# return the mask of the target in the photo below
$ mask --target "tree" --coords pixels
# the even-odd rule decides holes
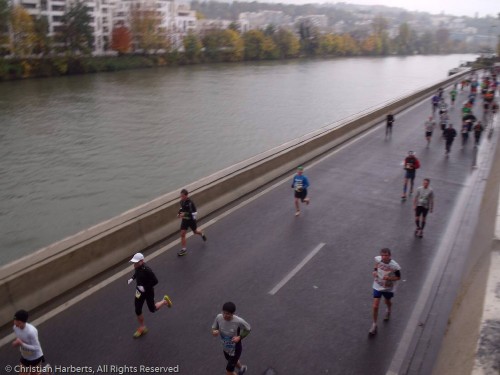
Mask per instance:
[[[364,54],[373,55],[381,55],[383,50],[382,43],[382,38],[377,35],[373,34],[368,37],[362,41],[360,46],[362,51]]]
[[[9,43],[8,42],[8,32],[10,13],[10,9],[8,0],[0,0],[0,45]]]
[[[399,33],[395,40],[395,44],[396,52],[401,55],[405,55],[412,54],[414,50],[414,38],[413,33],[408,24],[405,22],[399,26]]]
[[[11,51],[15,56],[24,57],[31,55],[33,50],[36,38],[35,33],[33,20],[27,11],[20,5],[17,5],[12,8],[10,19],[11,31]]]
[[[222,30],[216,29],[207,32],[202,40],[203,45],[205,49],[205,56],[211,61],[219,62],[223,61],[227,61],[231,62],[240,61],[243,59],[244,51],[244,42],[238,33],[230,29]]]
[[[153,5],[141,4],[138,3],[131,9],[130,18],[131,29],[133,41],[136,49],[140,49],[146,53],[152,52],[154,53],[159,49],[167,49],[169,44],[166,36],[162,31],[161,25],[162,21],[161,16]]]
[[[244,55],[246,60],[260,60],[263,56],[263,47],[265,39],[264,33],[260,30],[250,30],[243,34],[244,48]]]
[[[265,59],[271,60],[272,59],[277,59],[279,56],[279,52],[277,47],[272,37],[270,36],[266,36],[263,43],[262,48],[262,58]]]
[[[318,47],[319,41],[319,33],[315,26],[313,25],[311,21],[306,19],[300,22],[298,26],[299,31],[300,41],[301,48],[303,53],[309,56],[313,56]]]
[[[35,39],[33,52],[37,54],[46,55],[50,53],[52,45],[52,41],[49,35],[49,24],[46,16],[37,17],[34,21],[34,27]]]
[[[62,24],[61,30],[57,37],[58,41],[62,42],[69,53],[74,54],[90,54],[93,47],[93,30],[91,24],[91,17],[89,13],[89,10],[83,2],[78,1],[63,15],[61,20]]]
[[[198,36],[194,33],[190,31],[188,35],[184,37],[183,42],[185,53],[186,61],[195,63],[199,62],[201,56],[202,44]]]
[[[129,30],[123,23],[119,23],[113,28],[112,33],[111,49],[118,52],[121,55],[129,52],[131,48],[132,39],[131,34]]]
[[[273,34],[273,40],[276,45],[277,49],[278,56],[281,58],[289,58],[298,57],[300,50],[300,43],[298,38],[291,31],[280,29]]]

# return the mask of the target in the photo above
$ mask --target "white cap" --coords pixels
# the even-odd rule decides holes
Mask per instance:
[[[142,253],[136,253],[130,261],[131,262],[136,263],[142,260],[144,260],[144,257]]]

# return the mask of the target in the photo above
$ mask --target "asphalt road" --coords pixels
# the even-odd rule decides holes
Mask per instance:
[[[252,325],[253,332],[244,340],[242,360],[249,367],[248,374],[263,374],[272,367],[277,375],[326,374],[385,374],[410,316],[429,269],[435,257],[457,198],[471,169],[473,154],[472,139],[463,150],[458,136],[449,157],[445,157],[440,131],[436,130],[430,146],[426,148],[423,123],[432,110],[429,99],[396,116],[392,138],[385,138],[385,123],[314,165],[306,167],[305,174],[309,177],[311,204],[303,208],[301,217],[295,217],[291,178],[229,215],[219,218],[206,228],[207,242],[203,243],[199,237],[188,239],[188,256],[176,257],[177,247],[147,263],[161,280],[155,289],[158,299],[166,292],[173,299],[174,307],[151,314],[145,307],[145,316],[150,332],[136,341],[131,337],[136,327],[133,303],[134,287],[127,284],[125,276],[38,326],[40,338],[46,356],[51,364],[66,366],[91,366],[96,372],[99,365],[136,366],[138,370],[121,373],[147,373],[138,366],[178,366],[182,374],[225,374],[225,364],[219,339],[211,336],[210,327],[223,303],[230,300],[237,304],[237,313]],[[368,335],[371,319],[373,258],[383,246],[392,249],[394,258],[402,267],[402,279],[394,299],[393,316],[389,323],[379,322],[379,334],[371,339]],[[435,211],[429,215],[424,239],[414,238],[414,221],[411,201],[401,202],[403,175],[402,161],[409,150],[415,151],[422,168],[417,171],[416,186],[420,185],[423,177],[429,177],[435,193]],[[19,351],[7,345],[0,349],[0,362],[2,366],[18,364]],[[314,250],[316,254],[273,294],[269,293]],[[453,123],[459,125],[460,107],[458,103],[451,113]],[[120,373],[119,368],[108,368],[107,373]],[[465,97],[463,92],[457,102],[461,103]]]

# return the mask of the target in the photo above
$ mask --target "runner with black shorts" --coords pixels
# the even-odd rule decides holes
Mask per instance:
[[[32,324],[27,323],[28,317],[28,312],[24,310],[19,310],[14,315],[14,324],[13,328],[16,338],[12,343],[12,347],[19,347],[21,353],[20,366],[15,370],[13,372],[24,375],[41,373],[42,368],[42,364],[45,360],[38,337],[38,331]]]
[[[134,303],[135,305],[135,312],[139,323],[139,327],[135,332],[133,336],[134,338],[138,338],[147,333],[148,330],[144,323],[144,318],[142,310],[145,301],[149,309],[152,314],[164,306],[172,307],[172,302],[167,294],[161,301],[155,303],[154,298],[154,286],[159,282],[153,271],[144,263],[144,257],[142,253],[136,253],[130,261],[134,266],[134,275],[128,280],[128,284],[130,284],[135,280],[137,284],[136,287]]]
[[[181,219],[181,224],[180,228],[181,232],[181,244],[182,248],[177,254],[178,256],[182,256],[186,255],[187,251],[186,246],[186,234],[189,227],[196,234],[202,237],[203,241],[207,240],[205,234],[197,229],[197,211],[196,207],[194,203],[188,196],[188,191],[182,188],[180,196],[181,199],[180,204],[180,208],[177,217]]]
[[[388,135],[392,135],[392,127],[395,120],[394,114],[390,113],[387,115],[386,122],[386,138]]]
[[[434,198],[433,190],[429,187],[430,181],[429,177],[423,180],[423,185],[416,189],[416,194],[414,199],[415,219],[416,226],[415,235],[420,238],[423,237],[423,232],[425,225],[428,212],[433,212]]]
[[[236,305],[232,302],[225,302],[222,308],[222,313],[217,315],[213,324],[212,325],[212,335],[215,337],[220,336],[222,344],[224,357],[227,361],[226,370],[226,375],[241,375],[245,373],[247,369],[247,365],[242,365],[239,359],[242,353],[242,339],[249,335],[252,327],[242,318],[234,314],[236,310]]]
[[[435,126],[435,124],[431,115],[428,120],[428,121],[425,122],[425,137],[427,141],[427,147],[429,147],[431,141],[433,130]]]
[[[295,216],[299,216],[301,211],[300,212],[300,207],[299,202],[304,202],[307,206],[310,202],[310,200],[307,196],[307,189],[309,186],[309,182],[307,177],[303,173],[304,169],[301,165],[297,169],[297,174],[293,178],[292,184],[291,186],[294,190],[294,199],[296,211]]]
[[[406,196],[408,182],[410,182],[410,196],[413,192],[414,180],[416,174],[416,170],[420,167],[420,162],[415,156],[413,151],[409,151],[408,156],[404,160],[403,164],[404,166],[405,174],[403,190],[403,195],[400,197],[404,200],[406,199],[407,195]]]

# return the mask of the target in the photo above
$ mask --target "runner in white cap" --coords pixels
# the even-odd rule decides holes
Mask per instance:
[[[154,298],[154,286],[159,282],[153,271],[144,263],[144,257],[142,253],[136,253],[130,261],[134,266],[135,272],[131,279],[127,280],[130,285],[135,279],[137,284],[135,295],[135,310],[140,327],[135,332],[133,336],[134,338],[138,338],[147,333],[148,330],[144,323],[144,318],[142,310],[145,301],[152,314],[164,306],[172,307],[172,303],[168,295],[164,295],[163,300],[155,303]]]

